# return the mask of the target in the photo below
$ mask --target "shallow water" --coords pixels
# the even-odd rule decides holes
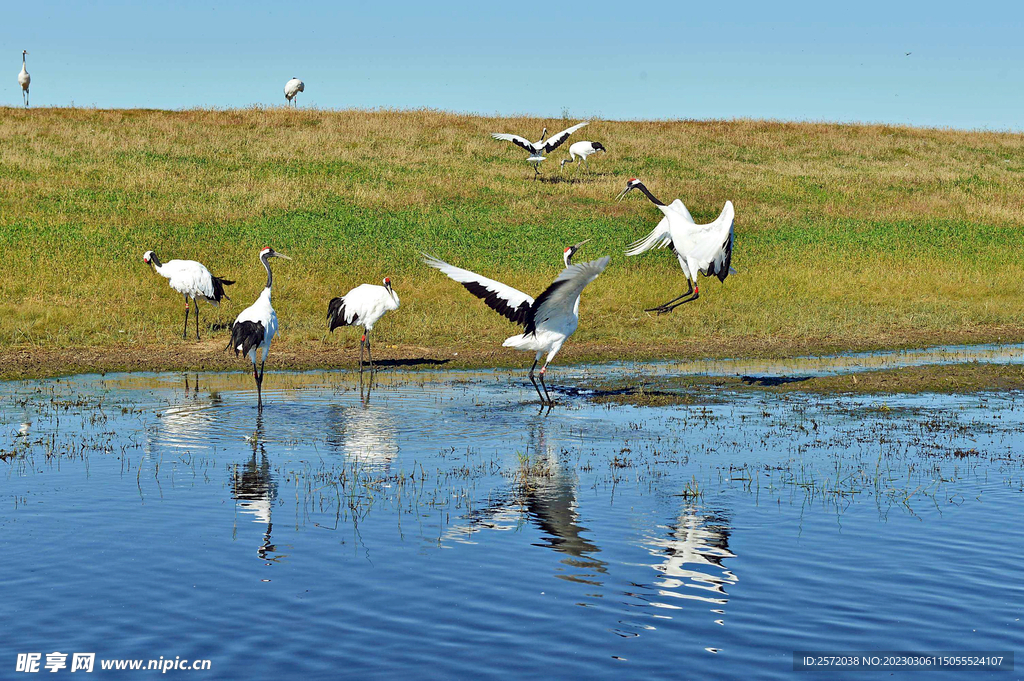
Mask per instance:
[[[98,658],[206,658],[213,662],[204,678],[454,677],[591,676],[818,678],[815,672],[793,672],[793,650],[1011,651],[1021,647],[1024,480],[1022,395],[924,395],[894,398],[724,393],[716,404],[649,408],[595,405],[569,391],[552,411],[540,411],[521,375],[496,372],[383,373],[367,395],[348,374],[268,372],[262,419],[247,374],[108,376],[0,384],[0,550],[5,557],[1,669],[13,670],[17,652],[94,651]],[[565,384],[625,368],[589,367],[558,373]],[[962,679],[957,670],[927,676]]]

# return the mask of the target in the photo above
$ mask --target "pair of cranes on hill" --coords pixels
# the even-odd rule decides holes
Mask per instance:
[[[449,264],[424,252],[423,262],[445,274],[507,319],[523,327],[523,332],[505,339],[503,346],[536,353],[528,375],[543,405],[553,405],[544,378],[549,364],[578,326],[581,291],[602,273],[611,259],[607,256],[581,264],[572,264],[572,258],[588,240],[563,249],[564,270],[537,298],[497,281]],[[679,199],[670,204],[662,203],[636,178],[629,180],[619,199],[635,189],[647,196],[665,216],[647,236],[631,244],[626,253],[631,256],[656,248],[671,247],[686,277],[689,291],[648,311],[663,314],[698,298],[697,273],[725,279],[731,271],[734,211],[730,200],[718,218],[710,224],[697,225]],[[258,396],[258,408],[262,410],[262,386],[265,362],[279,323],[271,299],[273,277],[269,259],[289,257],[265,246],[258,256],[267,274],[266,286],[253,304],[238,315],[232,325],[228,348],[250,360]],[[329,302],[326,316],[329,332],[346,325],[364,327],[360,347],[360,368],[362,373],[364,348],[373,372],[369,333],[386,312],[399,309],[400,300],[388,277],[381,286],[363,284]],[[196,334],[199,339],[198,300],[205,300],[216,306],[225,296],[224,287],[235,282],[212,275],[206,267],[195,261],[177,260],[161,263],[153,251],[147,251],[142,259],[170,281],[171,288],[185,296],[185,337],[188,330],[189,299],[196,303]],[[537,384],[535,369],[544,353],[546,357]]]
[[[521,136],[507,133],[491,133],[494,139],[511,142],[529,152],[528,163],[532,164],[535,171],[535,177],[540,175],[539,166],[546,158],[545,153],[549,153],[560,146],[576,131],[587,125],[589,120],[570,127],[550,137],[547,137],[547,127],[543,128],[540,140],[532,142]],[[581,161],[589,169],[588,157],[598,151],[606,152],[605,147],[599,142],[582,141],[570,145],[569,150],[570,158],[561,160],[560,167],[560,172],[567,163],[576,163],[578,172],[581,167]]]

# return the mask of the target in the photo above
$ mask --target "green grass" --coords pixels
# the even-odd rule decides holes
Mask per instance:
[[[533,135],[558,120],[482,118],[430,111],[198,110],[174,111],[0,108],[0,345],[9,348],[175,348],[182,302],[140,259],[151,248],[163,258],[200,259],[217,274],[236,280],[231,302],[203,319],[227,321],[254,299],[264,282],[256,251],[267,244],[295,258],[276,265],[274,301],[281,320],[281,348],[300,349],[322,337],[327,300],[358,284],[391,276],[403,307],[377,328],[381,344],[469,352],[493,348],[515,330],[452,282],[417,262],[419,249],[537,294],[559,271],[563,246],[591,237],[578,259],[612,255],[612,266],[584,293],[581,328],[566,352],[590,359],[626,355],[773,353],[973,340],[1024,339],[1024,202],[1024,138],[1019,135],[905,128],[753,121],[594,122],[575,138],[602,141],[610,153],[591,159],[595,174],[575,183],[534,182],[521,149],[489,139],[491,130]],[[677,264],[667,250],[625,259],[624,246],[653,228],[661,214],[636,195],[616,204],[614,197],[634,175],[664,199],[682,198],[698,221],[714,220],[728,198],[736,204],[735,274],[724,283],[702,280],[701,299],[659,319],[641,311],[686,289]],[[543,167],[546,178],[558,177],[559,149]]]

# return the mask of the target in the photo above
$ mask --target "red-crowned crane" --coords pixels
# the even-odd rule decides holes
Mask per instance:
[[[426,253],[422,254],[425,264],[437,269],[459,283],[494,310],[511,321],[524,327],[524,332],[506,339],[502,346],[537,353],[529,375],[543,405],[553,405],[544,380],[546,369],[564,343],[576,331],[579,321],[579,300],[583,289],[598,277],[610,262],[608,256],[589,262],[575,265],[571,264],[571,258],[584,242],[564,249],[565,268],[550,286],[535,299],[511,287],[464,269],[453,266]],[[547,357],[539,373],[543,394],[535,379],[535,370],[540,358],[546,351]]]
[[[187,338],[189,309],[189,298],[195,303],[196,341],[200,340],[199,329],[199,300],[205,300],[216,307],[222,299],[231,299],[225,294],[224,286],[231,285],[234,281],[215,276],[201,263],[190,260],[172,260],[163,264],[151,249],[143,254],[143,261],[152,266],[157,273],[168,279],[171,288],[185,297],[185,313],[183,338]]]
[[[668,205],[656,199],[641,181],[635,178],[629,180],[626,187],[618,198],[622,198],[633,189],[639,189],[665,216],[650,234],[630,245],[625,255],[633,256],[655,248],[671,247],[676,256],[688,283],[688,292],[656,307],[644,310],[664,314],[699,297],[698,273],[708,276],[717,276],[721,282],[732,272],[731,261],[734,236],[733,232],[734,208],[731,201],[727,201],[719,217],[712,223],[701,225],[696,224],[687,209],[679,199]]]
[[[345,296],[333,298],[328,305],[327,317],[328,327],[330,332],[343,325],[362,326],[364,330],[361,340],[359,366],[361,374],[363,370],[363,355],[364,347],[369,360],[371,373],[375,370],[370,349],[369,334],[378,320],[387,312],[398,309],[400,303],[398,295],[393,291],[390,278],[385,278],[382,286],[362,284],[349,291]]]
[[[304,82],[297,78],[293,77],[285,84],[284,91],[287,102],[297,105],[297,101],[296,97],[299,92],[304,92]]]
[[[23,49],[23,65],[18,77],[18,82],[23,92],[23,101],[25,106],[29,107],[29,91],[31,79],[30,75],[27,71],[26,64],[26,59],[27,51]]]
[[[539,173],[539,164],[546,159],[543,154],[554,150],[566,141],[572,133],[588,124],[589,120],[570,127],[547,139],[547,127],[544,128],[540,140],[536,142],[532,142],[518,135],[503,133],[492,133],[492,137],[498,140],[509,141],[529,152],[531,156],[526,160],[532,164],[535,170],[535,178]]]
[[[563,159],[560,163],[560,171],[564,170],[564,165],[576,162],[576,168],[574,172],[578,172],[584,163],[589,173],[590,172],[589,163],[587,158],[598,151],[606,153],[606,148],[599,142],[581,141],[571,144],[568,150],[570,157],[569,159]]]
[[[254,303],[239,314],[232,325],[230,341],[226,349],[234,348],[236,357],[241,353],[251,361],[258,394],[258,410],[262,412],[262,399],[261,392],[264,370],[264,364],[268,354],[272,340],[278,328],[277,316],[271,301],[272,281],[272,272],[269,263],[269,258],[280,258],[291,260],[288,256],[277,252],[268,246],[260,251],[259,258],[267,273],[266,286]],[[260,368],[257,372],[257,362]]]

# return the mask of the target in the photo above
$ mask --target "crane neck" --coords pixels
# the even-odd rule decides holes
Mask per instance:
[[[644,184],[640,183],[636,186],[647,196],[652,203],[658,206],[665,206],[666,204],[656,198],[647,188]]]
[[[272,285],[272,271],[268,261],[268,256],[261,256],[261,261],[265,268],[267,272],[267,281],[265,289],[270,292]]]
[[[26,69],[26,56],[23,52],[23,67],[22,71],[24,72]]]

